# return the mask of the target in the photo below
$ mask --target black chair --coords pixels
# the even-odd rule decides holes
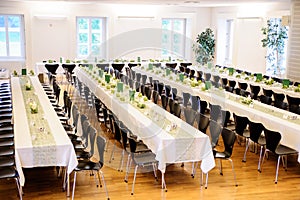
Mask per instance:
[[[261,89],[260,86],[256,85],[254,85],[250,84],[250,89],[252,94],[253,93],[252,99],[255,99],[255,101],[258,97],[258,95]]]
[[[157,165],[158,161],[155,159],[156,155],[150,151],[142,152],[137,153],[136,150],[138,143],[138,141],[133,137],[128,137],[130,149],[130,162],[128,163],[127,170],[125,178],[125,182],[128,182],[128,174],[130,170],[132,161],[135,164],[134,177],[132,185],[132,189],[131,194],[132,196],[134,193],[134,186],[135,184],[138,167],[143,167],[152,166],[155,178],[157,181],[157,173],[156,175]]]
[[[260,155],[258,165],[258,171],[260,171],[260,167],[261,163],[263,148],[265,147],[266,143],[265,137],[263,135],[262,137],[262,132],[263,132],[265,128],[264,128],[263,124],[255,122],[249,121],[249,126],[250,138],[247,143],[246,146],[243,160],[241,161],[246,162],[246,154],[250,144],[250,140],[256,145],[260,145]]]
[[[62,64],[62,68],[65,69],[66,77],[69,82],[72,82],[73,78],[72,80],[73,72],[74,68],[75,70],[76,65],[74,64]]]
[[[173,98],[168,98],[169,112],[172,114],[174,114],[174,108],[175,100],[171,99]]]
[[[225,128],[223,128],[221,133],[223,142],[224,144],[224,151],[219,151],[215,150],[213,151],[215,159],[217,159],[219,160],[220,168],[220,174],[223,175],[222,168],[222,160],[227,160],[231,162],[232,170],[234,177],[235,182],[235,186],[238,186],[236,179],[236,175],[234,170],[234,166],[233,162],[231,158],[236,137],[235,133],[229,129]]]
[[[23,195],[21,186],[19,180],[19,175],[15,167],[16,166],[4,166],[6,167],[1,167],[0,170],[0,179],[7,179],[5,180],[13,179],[15,180],[17,187],[20,200],[22,200],[22,195]]]
[[[209,117],[206,116],[200,113],[199,113],[198,128],[201,132],[206,134],[207,129],[210,121]]]
[[[260,95],[259,99],[260,99],[261,102],[265,104],[270,105],[272,104],[272,98],[268,96],[264,95]]]
[[[209,103],[210,111],[210,119],[215,120],[213,121],[219,122],[219,121],[221,118],[221,107],[220,105],[210,104]]]
[[[217,146],[221,132],[222,132],[222,126],[217,122],[211,119],[210,118],[209,127],[209,133],[212,149],[213,149]]]
[[[128,63],[128,67],[131,69],[133,67],[135,67],[139,65],[136,63]]]
[[[229,86],[233,88],[235,88],[236,85],[236,81],[232,80],[229,80]]]
[[[95,65],[97,66],[95,67],[97,67],[102,70],[104,71],[106,68],[109,68],[109,63],[99,63]]]
[[[112,63],[112,67],[114,70],[118,70],[120,73],[122,71],[125,65],[124,63]]]
[[[281,160],[283,160],[283,165],[286,171],[287,169],[287,155],[295,154],[299,154],[298,153],[296,150],[289,147],[285,146],[281,144],[280,143],[281,138],[281,134],[278,132],[265,129],[264,131],[266,142],[266,146],[263,158],[262,165],[267,152],[271,152],[278,156],[277,166],[276,169],[275,184],[277,184],[278,180],[278,173],[280,162],[281,157],[282,157],[286,158]]]
[[[106,139],[100,136],[97,136],[96,142],[98,151],[99,160],[98,162],[94,162],[90,160],[89,161],[83,160],[78,160],[78,164],[76,168],[74,170],[74,178],[72,196],[72,200],[74,199],[75,190],[76,182],[77,172],[84,171],[97,171],[98,178],[100,185],[101,188],[102,186],[100,176],[101,174],[101,176],[106,194],[108,200],[109,200],[108,192],[106,186],[103,173],[101,170],[104,165],[104,151],[106,143]]]
[[[210,74],[212,73],[206,73],[204,74],[205,76],[205,81],[210,81],[212,75]]]
[[[204,115],[207,109],[208,103],[205,101],[200,99],[200,113]]]
[[[222,87],[225,88],[228,84],[228,79],[226,78],[222,78]]]
[[[179,103],[177,102],[175,102],[173,106],[174,111],[174,115],[178,117],[179,118],[181,118],[181,107]]]
[[[165,85],[165,95],[168,97],[172,96],[171,95],[171,89],[172,89],[170,85]]]
[[[284,103],[285,95],[286,94],[281,93],[277,93],[273,92],[274,102],[274,106],[278,108],[286,110],[288,107],[288,105],[285,101]]]
[[[185,107],[183,111],[184,111],[184,114],[185,120],[189,125],[194,126],[194,124],[197,114],[197,112],[191,108],[187,107]]]
[[[238,82],[238,85],[240,89],[247,90],[248,86],[248,84],[244,82]]]
[[[247,117],[243,116],[236,115],[234,112],[233,115],[235,123],[235,133],[239,136],[246,139],[246,142],[248,142],[248,140],[250,137],[250,135],[249,130],[246,130],[247,126],[248,126],[249,120]],[[240,141],[237,142],[240,144]]]
[[[182,92],[183,98],[183,106],[186,107],[187,107],[190,99],[191,94],[186,92]]]
[[[168,97],[165,95],[161,95],[161,101],[162,107],[166,110],[167,110],[168,102]]]
[[[177,63],[166,63],[166,67],[170,68],[171,69],[175,69],[177,65]]]
[[[145,95],[150,101],[152,93],[152,88],[151,90],[150,86],[145,86]]]
[[[159,95],[158,91],[154,90],[153,89],[152,95],[152,99],[155,104],[157,104],[158,103]]]
[[[200,111],[200,97],[198,96],[191,95],[190,100],[191,98],[191,105],[192,109],[193,109],[198,112]]]
[[[265,96],[272,97],[273,93],[273,91],[272,90],[263,88],[263,93]]]
[[[297,114],[300,114],[300,109],[299,105],[300,103],[300,98],[289,96],[291,95],[286,95],[287,98],[289,111]]]

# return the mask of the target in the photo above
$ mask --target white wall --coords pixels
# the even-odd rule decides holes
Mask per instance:
[[[284,15],[289,15],[290,11],[290,6],[288,2],[283,4],[256,4],[232,7],[224,7],[214,8],[212,12],[212,27],[216,27],[217,39],[217,54],[215,63],[221,65],[228,65],[253,72],[258,72],[265,73],[265,62],[266,48],[262,47],[261,39],[264,37],[260,29],[265,26],[268,18],[275,17],[281,17]],[[226,19],[233,19],[234,23],[233,44],[233,52],[232,63],[226,63],[225,58],[225,36],[226,38],[225,23]]]
[[[43,60],[54,59],[58,60],[61,56],[65,58],[76,59],[76,16],[94,16],[107,17],[108,22],[107,24],[108,42],[107,59],[111,59],[120,57],[127,58],[136,58],[138,54],[143,59],[160,57],[160,49],[161,36],[160,38],[161,19],[170,17],[175,18],[187,18],[190,28],[187,46],[188,53],[186,59],[192,59],[191,43],[196,36],[199,30],[205,29],[210,23],[210,8],[205,8],[201,9],[193,8],[169,6],[156,6],[126,5],[92,4],[60,2],[55,3],[38,1],[34,2],[10,2],[0,1],[0,13],[15,14],[24,14],[25,24],[26,48],[26,61],[19,65],[25,67],[34,68],[36,62],[40,62]],[[142,16],[150,18],[124,18],[124,16]],[[56,19],[55,16],[64,16],[64,19]],[[16,67],[15,64],[8,66],[12,68]],[[197,22],[198,16],[202,18]]]
[[[76,58],[76,16],[98,16],[107,17],[108,21],[107,28],[109,48],[107,51],[108,59],[120,57],[135,59],[137,54],[143,59],[160,57],[160,50],[154,48],[160,48],[160,38],[161,19],[170,17],[175,18],[188,18],[187,23],[190,28],[188,33],[187,44],[186,48],[187,52],[186,58],[194,61],[193,53],[191,49],[193,41],[195,42],[197,35],[208,27],[213,29],[217,39],[216,58],[215,64],[223,64],[222,55],[222,40],[224,32],[223,24],[226,19],[234,19],[236,24],[238,18],[243,15],[247,17],[249,13],[239,7],[197,8],[193,8],[173,6],[155,6],[129,5],[92,4],[61,2],[52,3],[40,1],[26,2],[10,2],[0,1],[0,14],[24,14],[25,22],[26,50],[26,61],[17,61],[14,63],[0,63],[1,64],[10,68],[28,66],[28,68],[34,68],[36,62],[49,59],[54,59],[58,60],[60,56],[71,59]],[[246,44],[241,42],[245,33],[241,30],[236,28],[234,34],[236,42],[234,45],[233,66],[241,66],[252,71],[264,71],[265,65],[263,58],[265,54],[264,49],[260,48],[260,44],[245,47]],[[263,20],[265,24],[267,16],[281,15],[284,12],[289,12],[289,3],[272,6],[259,6],[260,13],[256,11],[256,15],[263,15]],[[60,20],[50,19],[41,19],[37,17],[41,15],[52,16],[64,16],[65,18]],[[257,41],[259,32],[256,26],[256,30],[247,30],[248,37],[255,36]],[[120,18],[120,16],[147,16],[151,18]],[[260,59],[250,59],[249,55],[254,55]]]

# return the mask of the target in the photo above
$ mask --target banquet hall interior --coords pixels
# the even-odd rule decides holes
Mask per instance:
[[[300,0],[294,0],[165,0],[115,0],[1,0],[0,5],[0,199],[42,200],[47,199],[109,199],[113,200],[128,199],[211,199],[296,199],[300,199],[300,64],[299,60],[300,50]]]

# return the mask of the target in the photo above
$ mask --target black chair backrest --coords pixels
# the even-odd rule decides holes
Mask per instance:
[[[299,106],[300,102],[300,98],[289,96],[291,95],[286,95],[288,103],[289,107],[290,106],[294,105]]]
[[[206,101],[200,99],[200,113],[203,114],[204,114],[207,108],[208,104]]]
[[[215,121],[218,121],[220,117],[221,113],[221,107],[220,105],[210,104],[209,103],[210,109],[210,118]]]
[[[166,63],[166,67],[173,69],[175,69],[177,65],[177,63]]]
[[[90,149],[90,155],[93,155],[94,153],[94,149],[95,141],[97,133],[97,131],[94,127],[90,126],[89,131],[89,136],[90,146],[91,144]]]
[[[273,131],[266,129],[264,131],[266,142],[266,148],[272,152],[275,153],[275,151],[280,142],[281,138],[281,134],[279,132]]]
[[[149,86],[145,86],[145,89],[144,87],[146,97],[150,100],[151,98],[152,90]]]
[[[264,128],[263,124],[255,122],[249,121],[249,126],[250,138],[253,142],[258,143],[258,141],[260,137],[262,132],[265,128]]]
[[[201,132],[206,133],[206,131],[208,127],[210,121],[209,117],[206,116],[202,114],[199,114],[198,128]]]
[[[209,73],[205,73],[205,81],[210,81],[211,78],[211,74]]]
[[[59,66],[59,64],[45,64],[45,67],[48,71],[49,72],[52,74],[56,74],[56,71]]]
[[[240,89],[247,90],[248,84],[243,82],[238,82],[238,85]]]
[[[209,125],[210,138],[212,147],[213,149],[218,143],[219,137],[222,131],[222,126],[217,122],[213,120],[210,120]]]
[[[192,109],[196,110],[194,111],[199,111],[200,101],[200,97],[198,96],[191,95],[191,105]]]
[[[273,93],[273,91],[268,89],[263,88],[263,93],[265,96],[272,97]]]
[[[277,101],[283,102],[285,98],[285,94],[281,93],[277,93],[273,92],[274,101],[276,102]]]
[[[109,67],[109,63],[99,63],[95,65],[97,66],[95,67],[97,67],[102,70],[106,70],[104,69]]]
[[[173,108],[174,106],[174,115],[178,117],[179,119],[181,115],[181,107],[179,103],[177,102],[175,102]]]
[[[112,63],[112,68],[117,70],[121,72],[125,65],[124,63]]]
[[[232,80],[229,80],[229,86],[233,88],[235,88],[236,85],[236,81]]]
[[[169,85],[165,85],[165,93],[167,97],[169,97],[171,93],[171,86]]]
[[[121,142],[121,132],[120,127],[117,121],[114,121],[114,130],[115,128],[114,132],[114,136],[115,140],[118,140],[116,141]]]
[[[235,122],[235,132],[240,135],[243,136],[243,134],[249,122],[249,119],[248,118],[243,116],[239,116],[234,113],[233,114]]]
[[[183,109],[185,110],[184,111],[185,121],[192,126],[193,126],[194,123],[196,118],[197,112],[191,108],[187,107]]]
[[[222,137],[225,149],[224,152],[225,156],[226,154],[226,158],[227,158],[231,157],[233,151],[234,143],[235,143],[236,137],[235,133],[231,130],[227,128],[223,128],[222,133]]]
[[[106,142],[105,138],[101,136],[97,136],[97,141],[96,141],[98,149],[99,157],[100,160],[99,161],[101,168],[104,164],[104,153]]]
[[[168,101],[169,108],[169,112],[172,114],[174,114],[174,106],[175,100],[174,100],[171,98],[169,98]]]
[[[153,95],[152,93],[153,101],[156,105],[158,103],[159,93],[155,90],[153,90]]]
[[[269,105],[271,105],[272,101],[272,98],[268,96],[264,95],[261,95],[259,98],[262,103]]]
[[[228,82],[228,79],[226,78],[222,78],[222,83],[224,87],[227,86]]]
[[[162,107],[166,110],[167,109],[168,101],[168,97],[165,95],[161,95],[161,99]]]
[[[187,105],[189,101],[191,95],[189,94],[191,93],[182,92],[183,98],[183,106],[186,107],[187,107]]]

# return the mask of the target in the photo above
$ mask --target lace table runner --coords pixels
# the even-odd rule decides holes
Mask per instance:
[[[20,77],[20,82],[26,113],[29,126],[31,138],[33,149],[33,153],[34,165],[39,166],[50,166],[56,164],[56,147],[55,149],[56,144],[55,140],[52,134],[47,120],[45,119],[44,112],[34,88],[31,84],[30,78],[26,76]],[[38,112],[34,113],[31,112],[30,103],[34,102],[37,104],[37,108]],[[31,86],[31,90],[26,90],[26,86],[29,82]]]

